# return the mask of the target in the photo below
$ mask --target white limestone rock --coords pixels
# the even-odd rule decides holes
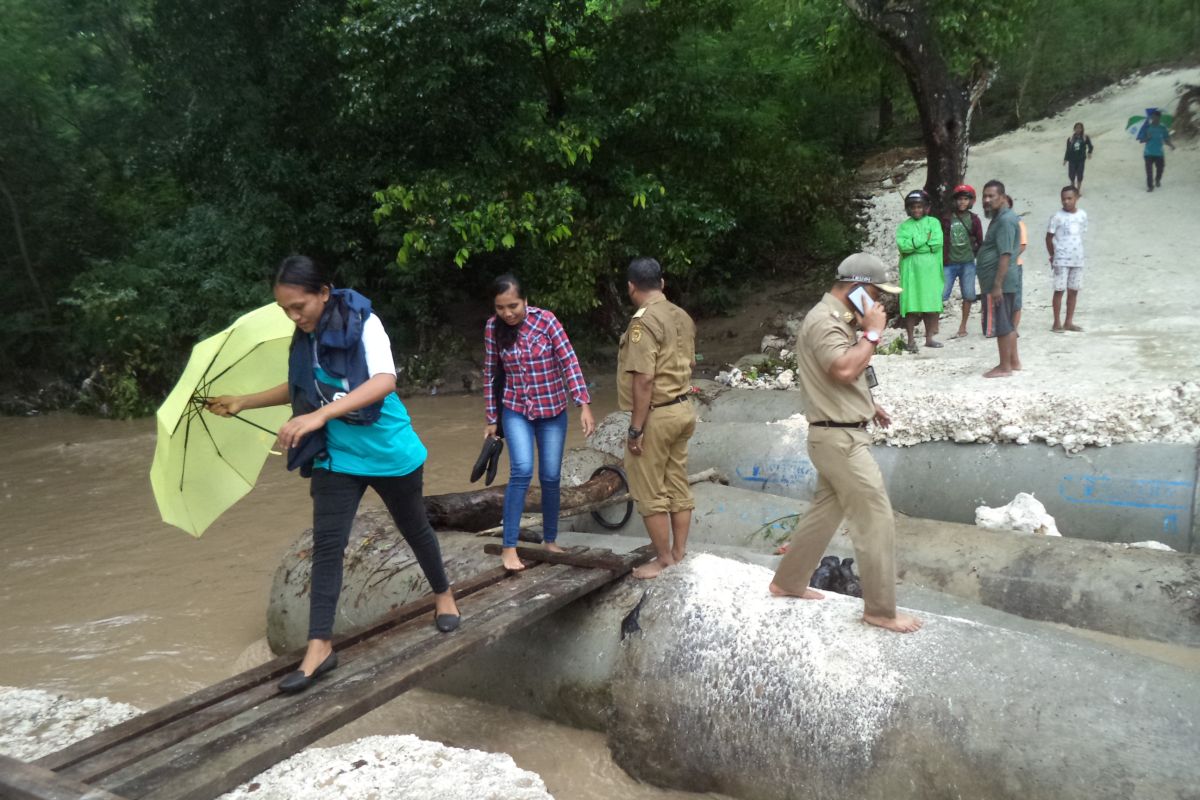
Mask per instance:
[[[976,526],[998,530],[1009,530],[1030,534],[1050,536],[1061,536],[1056,526],[1054,518],[1046,512],[1045,506],[1031,494],[1019,492],[1009,504],[996,508],[982,506],[976,507]]]

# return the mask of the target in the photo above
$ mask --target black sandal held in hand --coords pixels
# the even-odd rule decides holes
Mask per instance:
[[[486,473],[485,486],[489,486],[494,481],[498,467],[499,459],[503,449],[503,440],[495,436],[487,436],[485,440],[483,446],[470,474],[470,482],[475,482]]]

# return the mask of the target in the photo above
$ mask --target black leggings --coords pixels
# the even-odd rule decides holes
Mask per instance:
[[[1068,161],[1068,170],[1069,182],[1073,184],[1077,181],[1081,183],[1084,176],[1086,161]]]
[[[439,594],[448,590],[450,585],[445,572],[438,540],[427,518],[423,497],[423,466],[406,475],[375,477],[350,475],[319,469],[313,471],[310,492],[313,499],[313,539],[309,639],[331,639],[336,606],[343,580],[343,556],[359,504],[368,485],[378,493],[415,556],[434,592]]]

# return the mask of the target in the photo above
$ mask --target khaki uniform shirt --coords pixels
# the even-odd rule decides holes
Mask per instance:
[[[810,421],[860,422],[872,419],[874,415],[874,403],[866,382],[865,371],[849,384],[837,382],[828,373],[834,361],[857,343],[858,335],[854,327],[853,316],[845,305],[830,293],[826,293],[818,304],[807,313],[797,337],[797,362],[806,418]]]
[[[621,336],[618,360],[618,397],[620,410],[632,411],[633,397],[633,372],[654,375],[651,402],[652,406],[664,403],[690,391],[692,367],[695,354],[695,329],[693,321],[685,311],[660,295],[648,301],[634,313],[625,333]]]

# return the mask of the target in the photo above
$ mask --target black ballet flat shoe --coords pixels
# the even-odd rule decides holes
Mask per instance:
[[[440,632],[447,633],[452,632],[459,628],[461,616],[457,614],[435,614],[435,626]]]
[[[333,652],[315,669],[311,675],[306,675],[302,670],[297,670],[284,677],[277,686],[282,693],[297,693],[306,689],[310,684],[323,675],[331,671],[338,666],[338,658],[337,653]]]

